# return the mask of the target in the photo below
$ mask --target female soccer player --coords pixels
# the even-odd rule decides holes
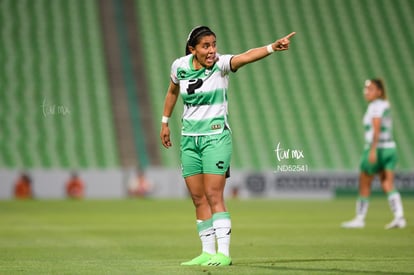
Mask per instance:
[[[395,219],[385,226],[386,229],[397,228],[404,228],[406,225],[406,220],[404,219],[402,201],[399,193],[394,186],[394,170],[397,162],[396,145],[392,133],[392,122],[390,110],[390,105],[386,98],[385,86],[381,79],[366,80],[364,92],[365,98],[369,103],[368,108],[365,114],[363,121],[365,128],[365,139],[366,143],[360,165],[359,196],[356,202],[356,216],[353,220],[343,223],[341,227],[350,228],[363,228],[365,225],[365,219],[368,209],[371,184],[375,175],[378,174],[380,178],[383,191],[387,194],[390,207]]]
[[[231,229],[231,219],[224,202],[223,193],[232,152],[232,139],[227,117],[227,99],[228,77],[230,72],[235,72],[241,67],[270,55],[274,52],[287,50],[294,32],[266,46],[251,49],[238,55],[221,55],[217,53],[215,33],[205,26],[198,26],[190,31],[185,48],[186,55],[174,61],[171,68],[171,77],[165,100],[160,137],[164,147],[168,148],[172,146],[168,121],[172,113],[179,95],[181,95],[184,105],[184,111],[182,117],[181,158],[182,173],[191,196],[195,208],[198,232],[202,245],[202,254],[181,265],[200,265],[223,266],[231,265],[232,261],[229,252]]]

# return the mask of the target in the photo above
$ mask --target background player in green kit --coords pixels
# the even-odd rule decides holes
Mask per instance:
[[[390,110],[390,105],[386,98],[385,86],[381,79],[366,80],[364,92],[365,98],[369,103],[368,108],[365,114],[363,121],[365,129],[365,137],[366,145],[362,156],[360,168],[359,196],[356,203],[356,216],[353,220],[343,223],[341,227],[350,228],[363,228],[365,225],[365,219],[368,209],[371,184],[376,174],[380,175],[381,185],[388,198],[389,204],[394,216],[393,221],[385,226],[386,229],[395,228],[404,228],[406,224],[403,213],[403,208],[401,198],[399,193],[394,186],[394,170],[397,162],[396,147],[392,132],[392,122]]]
[[[275,51],[283,51],[288,49],[291,37],[295,34],[294,32],[266,46],[251,49],[238,55],[221,55],[217,53],[216,42],[216,35],[207,26],[198,26],[191,31],[188,37],[185,49],[186,55],[175,60],[171,67],[171,77],[165,100],[160,137],[164,147],[168,148],[172,146],[168,121],[172,113],[179,95],[181,95],[184,105],[182,120],[181,155],[182,173],[196,209],[197,228],[202,245],[202,254],[189,261],[181,264],[186,265],[226,266],[233,264],[229,252],[231,229],[231,220],[226,208],[223,197],[226,175],[230,165],[232,150],[231,133],[227,118],[227,93],[229,72],[235,72],[245,65],[270,55]]]

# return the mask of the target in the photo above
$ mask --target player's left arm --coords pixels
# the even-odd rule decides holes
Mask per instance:
[[[171,115],[173,111],[179,95],[180,90],[179,89],[179,85],[174,83],[171,79],[167,92],[167,96],[166,94],[164,105],[163,116],[169,118]],[[165,148],[168,148],[172,146],[172,143],[170,139],[170,131],[169,127],[168,122],[162,122],[161,125],[161,129],[160,136],[162,144]]]
[[[277,40],[269,45],[261,47],[251,49],[243,53],[234,56],[231,60],[231,70],[235,71],[245,65],[259,60],[269,55],[274,51],[281,51],[288,50],[290,42],[290,38],[296,34],[296,32],[292,32],[286,36]]]
[[[377,162],[377,147],[379,139],[381,128],[381,118],[379,117],[374,117],[372,120],[373,133],[373,137],[370,149],[369,156],[369,162],[373,164]]]

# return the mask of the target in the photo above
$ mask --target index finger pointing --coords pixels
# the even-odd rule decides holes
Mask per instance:
[[[286,36],[284,37],[288,39],[289,39],[295,35],[296,33],[297,32],[292,32]]]

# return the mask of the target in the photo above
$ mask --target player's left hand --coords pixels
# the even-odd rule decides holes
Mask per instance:
[[[288,50],[290,42],[290,38],[294,36],[296,33],[297,32],[292,32],[286,36],[275,41],[274,45],[272,45],[274,50],[277,51],[279,51]]]
[[[160,134],[161,142],[164,147],[168,149],[168,148],[172,146],[172,143],[170,139],[170,130],[167,124],[162,124],[161,132]]]

